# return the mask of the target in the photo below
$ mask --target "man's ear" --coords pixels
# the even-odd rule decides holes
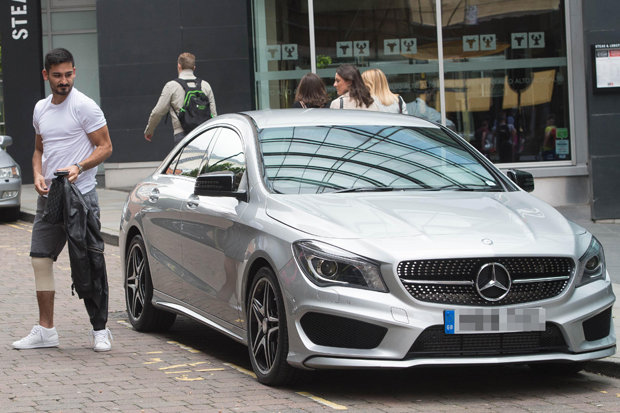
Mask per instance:
[[[49,80],[47,71],[44,68],[42,71],[42,76],[45,81]]]

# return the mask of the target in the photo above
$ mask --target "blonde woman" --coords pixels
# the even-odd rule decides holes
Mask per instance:
[[[381,70],[373,68],[365,71],[362,75],[362,79],[372,95],[381,111],[395,113],[408,114],[406,105],[401,96],[391,92],[385,75]]]

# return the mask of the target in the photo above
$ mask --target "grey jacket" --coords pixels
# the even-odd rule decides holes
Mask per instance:
[[[148,122],[143,135],[153,135],[156,127],[164,116],[169,112],[172,119],[172,125],[174,130],[173,134],[183,133],[184,131],[177,116],[179,110],[183,104],[185,92],[182,86],[173,79],[165,84],[163,88],[159,99],[152,111],[149,118]],[[215,100],[212,90],[208,82],[202,80],[202,89],[209,99],[210,105],[210,109],[212,116],[217,116]],[[196,77],[192,70],[186,69],[179,74],[179,78],[187,80],[194,80]],[[191,87],[196,83],[188,82]]]

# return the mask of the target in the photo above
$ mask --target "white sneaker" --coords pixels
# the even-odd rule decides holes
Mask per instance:
[[[111,343],[113,339],[111,331],[107,328],[96,331],[92,330],[92,335],[94,343],[93,350],[97,352],[105,352],[111,350]]]
[[[45,328],[39,325],[35,325],[32,329],[28,336],[12,343],[13,348],[18,349],[28,349],[52,347],[57,347],[59,343],[58,335],[55,327],[49,328]]]

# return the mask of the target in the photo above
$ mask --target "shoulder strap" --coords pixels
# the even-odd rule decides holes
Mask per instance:
[[[191,90],[202,90],[202,81],[201,79],[196,77],[195,79],[189,79],[189,82],[190,81],[194,82],[196,86],[193,88],[188,85],[188,80],[187,80],[179,78],[175,79],[178,83],[182,86],[186,93]]]
[[[340,97],[340,109],[343,109],[344,101],[343,102],[343,97]]]
[[[403,100],[401,96],[399,94],[398,98],[399,102],[399,113],[402,114],[403,112]]]

